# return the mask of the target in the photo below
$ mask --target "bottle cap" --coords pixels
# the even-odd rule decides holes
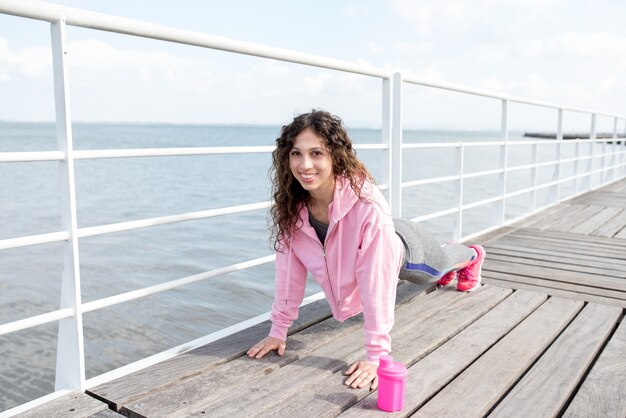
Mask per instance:
[[[384,355],[379,358],[379,367],[384,367],[382,368],[389,367],[393,362],[393,357],[389,355]]]
[[[406,376],[408,372],[406,368],[402,363],[398,362],[393,362],[393,356],[381,356],[379,360],[378,375],[381,376],[391,378],[402,378]]]

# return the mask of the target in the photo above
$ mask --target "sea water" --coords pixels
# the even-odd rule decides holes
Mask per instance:
[[[80,228],[270,200],[270,154],[217,155],[81,160],[75,161],[77,218]],[[275,274],[272,263],[84,314],[84,331],[86,374],[90,378],[271,310]],[[199,273],[273,253],[269,241],[267,210],[257,211],[84,238],[79,241],[81,289],[83,303]],[[219,126],[132,124],[77,124],[73,125],[74,149],[96,149],[273,145],[280,128],[276,126]],[[24,163],[0,163],[0,240],[62,230],[58,161]],[[0,251],[0,324],[58,309],[63,268],[63,244],[55,243]],[[0,337],[0,411],[54,391],[54,381],[58,326],[56,322]],[[53,123],[0,123],[0,152],[56,150],[56,132]],[[428,150],[404,150],[403,181],[456,174],[455,148]],[[454,183],[406,189],[403,194],[403,216],[409,218],[455,206]],[[417,131],[405,131],[404,142],[453,142],[498,141],[499,132]],[[465,172],[495,169],[501,164],[499,146],[466,148]],[[465,203],[499,195],[498,175],[465,181]],[[384,183],[383,150],[362,150],[357,153],[380,183]],[[492,207],[466,214],[465,230],[470,232],[489,225]],[[350,129],[350,135],[356,144],[381,143],[380,129]],[[451,237],[451,216],[426,224],[442,242]],[[521,147],[509,155],[509,164],[531,164],[531,149]],[[527,197],[518,204],[512,202],[507,208],[513,216],[527,208]],[[529,174],[510,179],[512,187],[529,187]],[[315,284],[308,285],[307,296],[320,291]],[[512,141],[522,137],[511,133]]]

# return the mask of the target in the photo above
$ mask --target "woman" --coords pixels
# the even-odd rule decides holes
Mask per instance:
[[[291,124],[283,127],[274,152],[272,172],[274,203],[271,212],[274,224],[273,239],[276,252],[276,291],[271,316],[272,326],[268,336],[247,351],[249,357],[260,358],[275,349],[281,357],[285,353],[287,330],[298,316],[298,308],[303,299],[308,271],[322,288],[335,318],[341,322],[362,312],[364,321],[366,359],[354,363],[346,370],[346,385],[362,388],[370,384],[374,390],[378,384],[376,371],[380,355],[390,354],[391,342],[389,334],[394,322],[394,308],[398,276],[414,281],[435,277],[440,285],[446,285],[456,278],[456,271],[460,269],[457,286],[459,290],[472,290],[480,286],[480,267],[485,252],[478,246],[471,248],[456,244],[442,248],[413,222],[397,219],[395,227],[387,204],[366,167],[357,158],[350,139],[340,119],[327,112],[315,110],[295,117]]]

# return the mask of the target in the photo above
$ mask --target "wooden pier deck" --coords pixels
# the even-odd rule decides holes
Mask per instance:
[[[626,306],[626,179],[566,202],[512,226],[501,229],[477,240],[485,245],[488,255],[483,270],[484,286],[473,294],[406,283],[399,284],[396,323],[392,332],[394,357],[410,366],[405,409],[390,416],[441,417],[549,417],[626,417],[626,323],[623,319]],[[22,416],[68,417],[77,416],[107,417],[118,416],[175,417],[197,416],[220,417],[373,417],[387,415],[376,409],[377,392],[351,389],[342,384],[345,367],[362,356],[362,320],[359,316],[340,324],[332,318],[324,300],[301,309],[301,316],[291,330],[284,358],[271,354],[260,360],[247,359],[245,351],[268,332],[269,324],[264,323],[136,373],[31,410]]]

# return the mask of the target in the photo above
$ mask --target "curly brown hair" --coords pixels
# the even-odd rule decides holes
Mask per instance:
[[[276,140],[276,148],[272,154],[272,166],[269,173],[272,184],[272,190],[274,202],[270,210],[273,225],[271,240],[276,251],[284,251],[290,240],[293,232],[302,227],[299,216],[299,212],[303,204],[307,204],[311,198],[309,192],[304,189],[294,177],[290,169],[289,156],[296,137],[306,129],[311,129],[315,134],[323,139],[331,157],[334,175],[346,177],[355,193],[361,200],[366,201],[360,192],[365,180],[373,183],[374,179],[363,163],[357,157],[350,138],[340,118],[325,111],[313,110],[307,113],[296,116],[291,123],[282,127],[281,134]]]

